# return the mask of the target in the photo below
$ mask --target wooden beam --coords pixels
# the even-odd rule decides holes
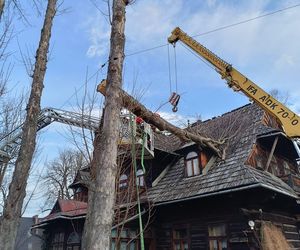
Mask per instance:
[[[270,154],[269,155],[265,169],[265,171],[268,171],[273,155],[278,141],[278,138],[280,137],[276,136],[273,143]]]

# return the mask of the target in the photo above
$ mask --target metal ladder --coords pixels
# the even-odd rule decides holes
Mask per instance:
[[[100,122],[100,118],[92,117],[94,116],[85,115],[74,112],[57,109],[49,107],[50,108],[45,108],[41,110],[38,120],[37,129],[38,131],[54,122],[57,122],[69,125],[83,128],[95,131],[99,126]],[[21,142],[22,138],[22,123],[16,130],[1,138],[0,141],[0,163],[7,162],[11,159],[13,152]]]

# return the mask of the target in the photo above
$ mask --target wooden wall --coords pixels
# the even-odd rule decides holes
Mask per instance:
[[[280,204],[274,207],[274,211],[270,210],[270,206],[265,206],[260,202],[254,205],[250,203],[245,202],[247,195],[243,198],[237,196],[229,198],[204,199],[177,203],[161,206],[156,209],[156,213],[152,227],[154,238],[153,249],[162,250],[167,250],[172,249],[172,230],[180,225],[186,225],[189,229],[190,249],[200,250],[209,249],[208,226],[214,224],[225,223],[227,227],[227,231],[228,249],[235,250],[260,249],[260,229],[261,221],[269,221],[281,228],[289,244],[295,249],[300,249],[300,245],[297,221],[290,208],[284,208],[280,212]],[[248,223],[249,219],[255,221],[255,231],[250,229]],[[281,203],[280,198],[272,203]],[[259,212],[258,206],[260,206],[262,213]],[[252,198],[248,200],[252,203]],[[244,211],[245,207],[250,209],[245,209],[247,212]]]

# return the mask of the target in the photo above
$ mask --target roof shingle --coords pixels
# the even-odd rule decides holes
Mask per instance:
[[[216,136],[230,136],[230,134],[234,134],[228,141],[227,155],[225,161],[217,160],[209,170],[206,175],[202,175],[186,178],[184,175],[184,160],[182,158],[170,167],[166,174],[157,185],[149,190],[149,199],[156,203],[160,203],[177,200],[210,195],[230,190],[232,191],[242,187],[247,188],[259,186],[266,188],[271,189],[289,196],[297,197],[294,191],[285,183],[280,179],[270,173],[253,168],[245,163],[258,134],[270,131],[270,128],[266,127],[261,123],[263,115],[263,111],[255,104],[250,104],[216,118],[194,124],[191,129],[195,131],[199,131],[204,135],[217,139]]]

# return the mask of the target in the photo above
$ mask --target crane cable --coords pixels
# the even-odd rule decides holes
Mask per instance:
[[[299,4],[297,4],[280,9],[260,15],[234,23],[228,25],[222,26],[218,28],[194,35],[191,37],[196,37],[205,35],[229,28],[250,22],[262,18],[292,9],[300,6],[300,2]],[[164,47],[169,45],[169,43],[165,44],[162,44],[152,47],[141,50],[127,54],[125,54],[125,57],[129,57],[135,55],[147,52]],[[61,108],[66,105],[66,104],[72,97],[76,95],[81,88],[83,88],[84,84],[83,84],[76,90],[74,92],[60,107]],[[106,62],[102,64],[100,68],[86,81],[88,81],[92,78],[105,66],[106,66],[109,61],[108,59]],[[1,140],[8,136],[10,133],[1,138]],[[23,124],[23,123],[19,126],[20,128]]]
[[[170,96],[169,99],[165,102],[161,103],[155,111],[154,111],[155,113],[159,111],[162,107],[169,103],[172,98],[173,95],[177,93],[177,66],[175,66],[175,82],[176,92],[172,92],[172,82],[171,69],[170,54],[170,50],[169,48],[170,44],[167,44],[168,52],[168,69],[169,85]],[[171,106],[172,104],[174,109],[174,106],[171,102]],[[176,53],[175,51],[174,53]]]
[[[170,56],[169,45],[170,47],[169,43],[167,47],[168,49],[168,66],[169,80],[170,94],[171,96],[172,92],[172,86],[171,73],[170,58]]]
[[[178,108],[177,107],[180,99],[180,95],[178,93],[178,86],[177,67],[177,59],[176,50],[175,46],[173,46],[174,62],[174,69],[175,87],[175,91],[172,91],[172,85],[171,68],[170,57],[169,44],[168,47],[168,62],[169,78],[170,96],[168,101],[167,102],[162,104],[158,109],[159,109],[163,106],[169,102],[173,107],[172,110],[173,112],[177,112]]]
[[[294,5],[285,7],[285,8],[278,9],[274,11],[268,12],[264,14],[260,15],[237,22],[226,25],[201,33],[197,34],[191,37],[196,37],[205,35],[223,30],[230,28],[256,20],[262,18],[283,12],[300,6],[300,3]],[[169,43],[164,43],[166,44],[162,44],[144,49],[136,51],[131,53],[125,54],[125,57],[128,57],[144,53],[164,47],[169,45]],[[84,83],[83,85],[78,88],[80,89],[75,90],[73,94],[63,103],[60,108],[61,108],[66,105],[66,104],[71,98],[77,94],[82,87],[83,89]],[[101,65],[100,69],[97,70],[88,80],[88,81],[98,73],[105,66],[106,66],[109,61],[109,59]]]
[[[174,56],[174,62],[175,78],[175,88],[177,94],[178,92],[178,84],[177,69],[177,61],[176,48],[177,47],[173,46]]]

